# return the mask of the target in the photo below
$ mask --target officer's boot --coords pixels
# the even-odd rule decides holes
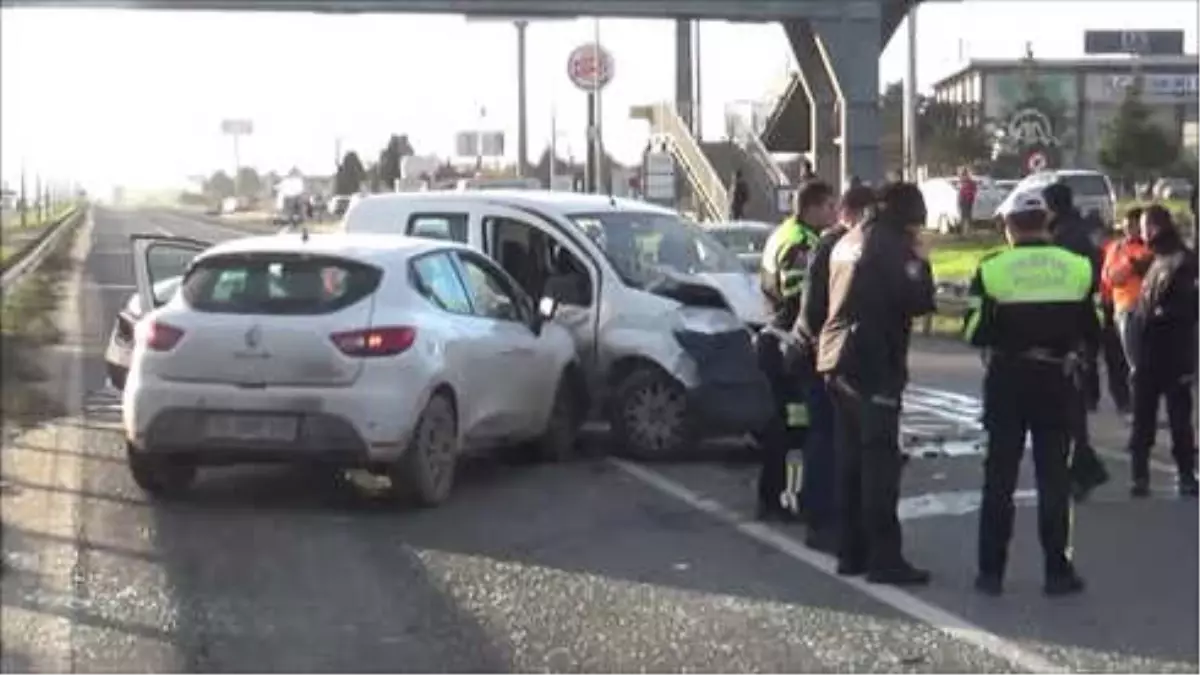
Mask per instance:
[[[1048,596],[1062,596],[1082,593],[1086,587],[1084,580],[1078,574],[1073,565],[1067,564],[1065,568],[1060,568],[1056,570],[1047,572],[1043,589],[1044,594]]]
[[[1200,483],[1197,479],[1196,472],[1196,451],[1192,449],[1183,451],[1177,450],[1175,451],[1178,474],[1178,494],[1183,497],[1196,497],[1200,491]]]
[[[1139,453],[1134,450],[1131,454],[1131,480],[1130,495],[1135,498],[1144,498],[1149,496],[1150,492],[1149,462],[1146,453]]]

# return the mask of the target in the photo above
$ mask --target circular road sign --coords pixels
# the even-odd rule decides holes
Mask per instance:
[[[1026,160],[1026,168],[1032,172],[1037,172],[1046,168],[1048,161],[1046,155],[1039,151],[1035,151],[1028,156]]]
[[[598,45],[592,44],[584,44],[574,49],[571,53],[568,60],[568,76],[578,89],[590,92],[601,89],[607,85],[612,79],[614,74],[614,63],[611,54]]]

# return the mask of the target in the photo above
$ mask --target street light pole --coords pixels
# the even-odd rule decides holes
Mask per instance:
[[[914,4],[908,11],[907,21],[907,47],[908,51],[907,64],[903,93],[904,104],[903,127],[904,172],[908,181],[915,181],[918,167],[917,108],[916,74],[917,70],[917,20],[918,6]]]
[[[526,33],[528,26],[528,20],[518,20],[514,22],[517,32],[517,83],[518,93],[517,164],[516,168],[518,177],[525,177],[528,164],[527,141],[527,99],[526,50]]]
[[[594,31],[593,80],[594,116],[593,139],[596,164],[595,168],[596,188],[597,192],[604,185],[604,192],[611,192],[611,182],[605,172],[606,165],[602,131],[603,124],[602,117],[602,101],[600,81],[602,64],[601,58],[601,46],[600,17],[594,17]]]

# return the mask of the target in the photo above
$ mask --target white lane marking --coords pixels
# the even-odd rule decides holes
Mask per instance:
[[[702,496],[652,469],[611,457],[609,462],[644,484],[734,528],[744,535],[853,588],[877,601],[887,605],[954,638],[982,649],[1026,672],[1043,673],[1068,673],[1068,669],[1054,663],[956,615],[895,587],[871,584],[860,578],[839,576],[832,558],[808,548],[791,537],[761,523],[746,520],[717,501]]]
[[[980,434],[980,438],[985,442],[986,434],[979,419],[983,403],[977,398],[955,392],[914,385],[910,385],[906,390],[903,402],[904,409],[925,413],[958,425],[964,430]],[[1124,462],[1130,462],[1128,453],[1097,447],[1097,454],[1112,460]],[[1173,465],[1151,456],[1149,463],[1150,467],[1158,471],[1174,475],[1176,471]],[[941,398],[954,403],[948,408],[928,404],[929,399]],[[985,443],[979,445],[976,452],[965,451],[967,448],[956,448],[962,454],[982,454],[985,449]],[[948,443],[938,449],[938,454],[951,455]]]
[[[928,493],[902,498],[897,504],[897,516],[900,521],[905,522],[950,516],[959,517],[976,513],[981,509],[982,493],[980,489]],[[1013,496],[1014,507],[1022,508],[1037,507],[1037,489],[1022,489],[1016,491]],[[1150,494],[1163,498],[1177,499],[1174,494],[1174,485],[1152,485]],[[1129,503],[1129,498],[1120,495],[1110,496],[1091,496],[1087,504],[1106,503]]]

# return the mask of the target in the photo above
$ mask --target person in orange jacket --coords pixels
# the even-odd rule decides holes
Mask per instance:
[[[1140,225],[1143,208],[1133,207],[1124,215],[1124,236],[1109,243],[1106,247],[1101,277],[1101,292],[1110,294],[1112,299],[1113,319],[1125,353],[1126,361],[1130,359],[1127,330],[1130,316],[1140,294],[1144,277],[1154,257],[1141,236]]]

